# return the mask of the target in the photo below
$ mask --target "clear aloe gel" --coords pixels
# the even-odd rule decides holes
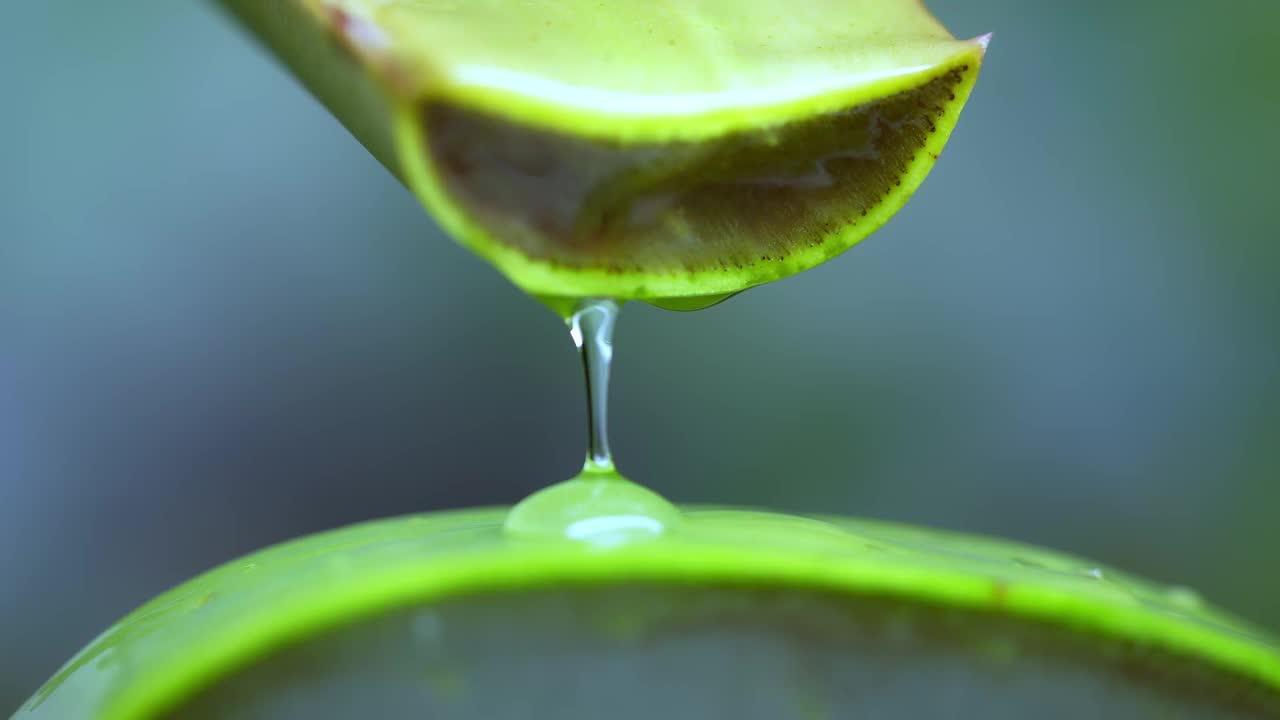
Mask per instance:
[[[552,538],[606,545],[655,538],[678,524],[679,512],[670,502],[625,478],[615,468],[608,437],[608,393],[614,353],[613,336],[620,309],[618,301],[605,298],[591,298],[576,303],[567,319],[570,335],[580,354],[584,374],[587,405],[587,454],[582,471],[574,478],[542,490],[520,502],[511,510],[504,524],[505,533],[515,537]]]
[[[620,308],[618,302],[608,299],[589,299],[580,303],[568,322],[571,337],[580,354],[584,371],[587,406],[587,452],[583,473],[602,474],[615,473],[608,435],[608,393],[613,357],[613,337]]]
[[[964,64],[919,87],[878,100],[792,122],[737,132],[711,140],[621,143],[520,126],[497,116],[435,103],[424,109],[422,120],[437,173],[448,196],[496,240],[528,255],[547,258],[560,266],[611,271],[642,270],[658,275],[673,270],[707,273],[761,271],[790,262],[803,251],[821,250],[841,234],[878,221],[880,205],[894,197],[908,172],[974,67]]]

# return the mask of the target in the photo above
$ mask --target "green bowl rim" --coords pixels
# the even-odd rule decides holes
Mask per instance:
[[[997,564],[975,565],[960,554],[955,566],[917,561],[867,562],[814,545],[770,547],[760,543],[689,540],[679,533],[653,541],[606,548],[565,541],[507,540],[500,535],[507,508],[480,508],[369,521],[277,544],[220,566],[155,598],[116,625],[117,629],[184,603],[197,609],[209,599],[202,587],[230,574],[297,555],[308,547],[324,545],[306,559],[340,557],[332,550],[375,546],[379,540],[408,540],[470,530],[485,540],[467,543],[460,552],[430,553],[360,569],[360,583],[340,583],[333,578],[351,569],[338,567],[271,597],[270,608],[236,616],[234,632],[204,632],[202,637],[152,664],[166,670],[109,692],[98,716],[111,720],[139,718],[170,709],[223,676],[297,640],[392,610],[476,594],[569,584],[599,585],[626,582],[771,585],[886,598],[904,598],[916,603],[1005,614],[1103,638],[1147,644],[1256,682],[1280,695],[1280,645],[1265,634],[1209,609],[1178,613],[1099,586],[1099,592],[1084,592],[1085,580],[1055,581],[1057,575]],[[914,533],[956,544],[977,543],[1033,556],[1074,559],[1016,543],[850,518],[786,516],[789,520],[834,526],[851,531]],[[113,644],[110,629],[72,660],[23,709],[34,710],[70,675]],[[685,506],[687,519],[719,511]]]

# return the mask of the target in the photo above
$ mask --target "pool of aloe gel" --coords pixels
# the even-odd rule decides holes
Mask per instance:
[[[650,539],[664,534],[679,522],[679,512],[671,503],[649,490],[623,477],[615,467],[608,439],[608,393],[613,357],[613,335],[620,309],[619,302],[606,298],[593,298],[575,302],[566,319],[571,336],[580,353],[584,372],[587,403],[587,455],[582,472],[574,478],[541,490],[518,504],[509,513],[504,528],[509,535],[530,538],[553,538],[607,545]]]

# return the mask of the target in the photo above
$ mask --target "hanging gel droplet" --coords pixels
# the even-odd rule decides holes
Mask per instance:
[[[605,547],[654,538],[661,535],[679,521],[679,511],[662,497],[622,477],[615,468],[608,440],[608,390],[613,354],[613,335],[620,304],[611,299],[589,299],[579,302],[568,319],[570,333],[581,355],[586,383],[588,432],[586,460],[582,471],[577,477],[537,492],[514,507],[505,521],[504,528],[509,535],[528,537],[559,538]]]
[[[598,299],[581,302],[568,322],[571,336],[581,355],[586,383],[588,430],[588,449],[584,471],[605,474],[615,472],[608,440],[608,392],[613,354],[613,336],[620,307],[616,301],[609,299]]]

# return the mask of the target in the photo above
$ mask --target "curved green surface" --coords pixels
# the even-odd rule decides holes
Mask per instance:
[[[167,710],[224,676],[290,642],[399,609],[485,593],[581,584],[600,585],[634,582],[790,587],[1001,613],[1185,657],[1249,681],[1280,698],[1280,648],[1275,639],[1204,604],[1191,590],[1157,586],[1076,558],[1015,543],[856,519],[797,517],[750,511],[686,508],[679,525],[662,534],[593,543],[504,532],[505,508],[410,516],[366,523],[281,544],[226,564],[160,596],[125,618],[78,654],[17,713],[22,718],[142,719]]]
[[[525,0],[222,0],[377,157],[413,190],[446,230],[532,295],[573,297],[606,296],[680,306],[679,298],[726,295],[802,271],[834,257],[875,231],[904,205],[937,161],[976,80],[988,39],[956,40],[915,0],[780,1],[774,0],[560,0],[554,3]],[[525,199],[471,169],[526,169],[512,183],[565,189],[556,200]],[[440,118],[460,117],[479,153],[459,161],[453,156]],[[553,222],[543,217],[568,198],[582,206],[556,210]]]

